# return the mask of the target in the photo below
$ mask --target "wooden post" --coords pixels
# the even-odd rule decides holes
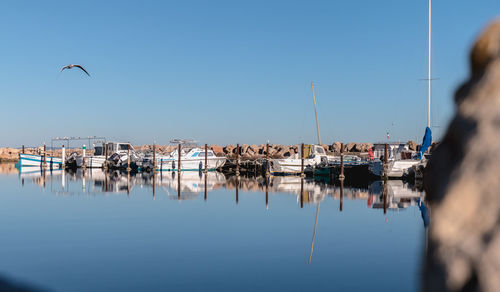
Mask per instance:
[[[155,195],[156,181],[156,146],[154,141],[153,144],[153,149],[152,147],[153,153],[153,187],[153,199],[155,199]]]
[[[23,144],[22,147],[22,154],[25,154],[25,148]]]
[[[178,144],[178,171],[180,174],[181,168],[181,144]],[[180,179],[180,176],[179,177]]]
[[[103,165],[105,171],[106,169],[107,171],[108,165],[108,154],[109,156],[108,149],[108,144],[106,143],[104,143],[105,155],[105,161]]]
[[[266,172],[265,174],[267,178],[270,174],[269,169],[269,141],[266,145]]]
[[[301,174],[300,172],[301,177],[304,177],[304,143],[302,143],[301,146]]]
[[[64,172],[65,166],[65,150],[64,143],[61,148],[61,154],[62,162],[62,166],[61,166]]]
[[[341,151],[341,157],[340,174],[339,179],[341,180],[342,186],[343,184],[342,180],[343,181],[345,177],[344,174],[344,145],[345,144],[341,143],[341,148],[340,153]]]
[[[235,172],[238,177],[239,174],[239,154],[240,148],[239,144],[237,144],[236,149],[236,170]]]
[[[153,143],[153,175],[154,175],[156,168],[156,150],[155,143]]]
[[[207,173],[208,169],[208,147],[206,143],[205,146],[205,165],[204,172]],[[206,180],[206,175],[205,177],[205,182]]]
[[[43,156],[44,154],[43,161],[43,168],[46,168],[47,164],[46,163],[46,146],[44,143],[43,153],[44,151]]]
[[[130,144],[128,144],[127,147],[127,172],[130,172],[131,171],[130,164],[131,160],[130,162]]]
[[[384,179],[387,180],[388,178],[388,144],[386,143],[384,147]]]

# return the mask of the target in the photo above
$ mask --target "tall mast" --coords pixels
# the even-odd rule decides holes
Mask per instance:
[[[322,142],[321,144],[320,132],[318,118],[316,103],[315,97],[314,88],[313,82],[311,82],[313,98],[315,113],[316,120],[317,132],[318,138],[318,142],[321,146]]]
[[[427,125],[430,129],[431,123],[431,38],[432,34],[431,27],[431,0],[429,0],[428,23],[428,116]]]

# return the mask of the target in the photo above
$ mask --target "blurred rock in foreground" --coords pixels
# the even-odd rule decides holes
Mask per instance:
[[[425,177],[427,195],[431,202],[432,214],[432,221],[429,232],[429,243],[424,270],[423,291],[500,291],[500,19],[489,26],[481,35],[474,45],[470,57],[471,74],[469,80],[459,88],[455,96],[456,113],[441,144],[433,154]]]

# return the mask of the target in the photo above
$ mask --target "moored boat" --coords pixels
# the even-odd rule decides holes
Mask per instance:
[[[213,151],[209,149],[206,153],[204,149],[197,147],[193,147],[186,152],[184,149],[181,149],[180,156],[180,170],[185,171],[197,171],[205,169],[205,159],[206,161],[206,167],[208,171],[213,171],[223,166],[226,161],[226,157],[217,157]],[[156,171],[177,171],[179,167],[179,152],[177,148],[168,155],[156,155]]]
[[[24,154],[20,153],[19,156],[19,165],[22,167],[43,167],[45,163],[45,167],[54,169],[56,168],[60,168],[62,164],[62,158],[58,157],[40,155],[28,154]]]

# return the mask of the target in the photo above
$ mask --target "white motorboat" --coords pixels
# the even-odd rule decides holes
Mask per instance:
[[[387,145],[387,155],[388,165],[387,167],[388,171],[387,176],[390,178],[401,178],[407,175],[411,172],[413,166],[421,162],[416,151],[409,150],[409,146],[404,143],[375,143],[373,152],[375,159],[369,162],[369,170],[373,175],[381,177],[385,176],[384,169],[384,161],[385,145]]]
[[[270,159],[269,169],[272,175],[278,175],[301,174],[302,162],[300,154],[296,154],[288,158],[280,159]],[[327,156],[324,148],[320,145],[305,145],[304,154],[304,169],[309,169],[322,163],[327,164],[331,160],[335,160],[335,158]]]
[[[101,168],[103,167],[106,160],[106,158],[104,154],[104,146],[94,146],[94,154],[89,156],[85,156],[85,167],[90,168]],[[83,163],[83,155],[79,155],[76,159],[76,164],[78,168],[82,167]]]
[[[199,147],[195,147],[190,149],[186,153],[184,149],[181,149],[180,161],[181,168],[179,168],[183,171],[197,171],[205,169],[205,150]],[[178,169],[179,161],[178,148],[167,155],[156,155],[156,170],[161,171],[177,171]],[[212,171],[217,169],[223,166],[226,161],[226,157],[217,157],[212,150],[207,150],[206,155],[207,166],[207,170]]]

